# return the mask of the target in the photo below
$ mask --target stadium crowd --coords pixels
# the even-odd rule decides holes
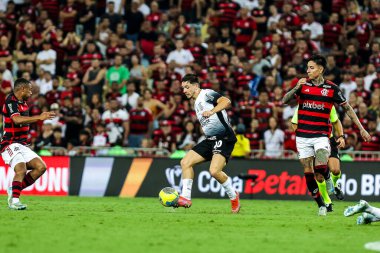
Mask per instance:
[[[372,136],[372,142],[363,142],[351,120],[338,109],[346,136],[346,150],[380,151],[380,3],[375,0],[334,0],[330,1],[292,0],[158,0],[154,1],[134,0],[63,0],[2,0],[0,4],[0,105],[3,106],[6,95],[11,92],[14,78],[22,77],[32,81],[33,87],[30,115],[36,115],[52,109],[60,116],[31,126],[30,136],[33,148],[37,151],[51,146],[64,148],[69,151],[78,146],[101,147],[108,146],[165,148],[170,151],[191,149],[202,136],[191,102],[183,98],[180,79],[187,73],[199,74],[202,88],[211,88],[230,98],[233,104],[229,111],[233,126],[238,126],[239,132],[249,139],[251,150],[268,150],[259,156],[278,157],[283,149],[296,151],[295,135],[289,123],[297,104],[282,105],[282,96],[306,73],[306,61],[314,52],[327,56],[328,66],[324,75],[341,88],[363,124]]]

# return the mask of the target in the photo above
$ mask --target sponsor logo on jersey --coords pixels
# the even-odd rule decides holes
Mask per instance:
[[[303,110],[305,108],[312,109],[323,110],[325,109],[325,105],[324,103],[322,104],[316,104],[315,102],[309,103],[311,102],[304,102],[302,106]]]

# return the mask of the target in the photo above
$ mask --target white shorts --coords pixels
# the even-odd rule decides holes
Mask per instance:
[[[327,150],[329,154],[331,153],[331,149],[330,145],[329,138],[325,137],[310,138],[296,137],[296,145],[298,153],[299,159],[301,159],[315,156],[315,151],[319,149],[323,149]]]
[[[14,143],[5,148],[1,155],[5,163],[5,164],[9,164],[12,169],[19,163],[26,163],[30,161],[35,158],[41,158],[33,151],[30,148],[18,143]]]

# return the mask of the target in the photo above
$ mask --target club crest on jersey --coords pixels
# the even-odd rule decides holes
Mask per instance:
[[[321,92],[322,96],[328,96],[328,92],[330,92],[326,89],[322,89]]]

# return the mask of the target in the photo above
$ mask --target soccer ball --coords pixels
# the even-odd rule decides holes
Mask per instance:
[[[170,207],[176,204],[178,200],[179,196],[178,192],[173,188],[171,187],[166,187],[162,189],[159,194],[159,200],[162,205],[166,207]]]

